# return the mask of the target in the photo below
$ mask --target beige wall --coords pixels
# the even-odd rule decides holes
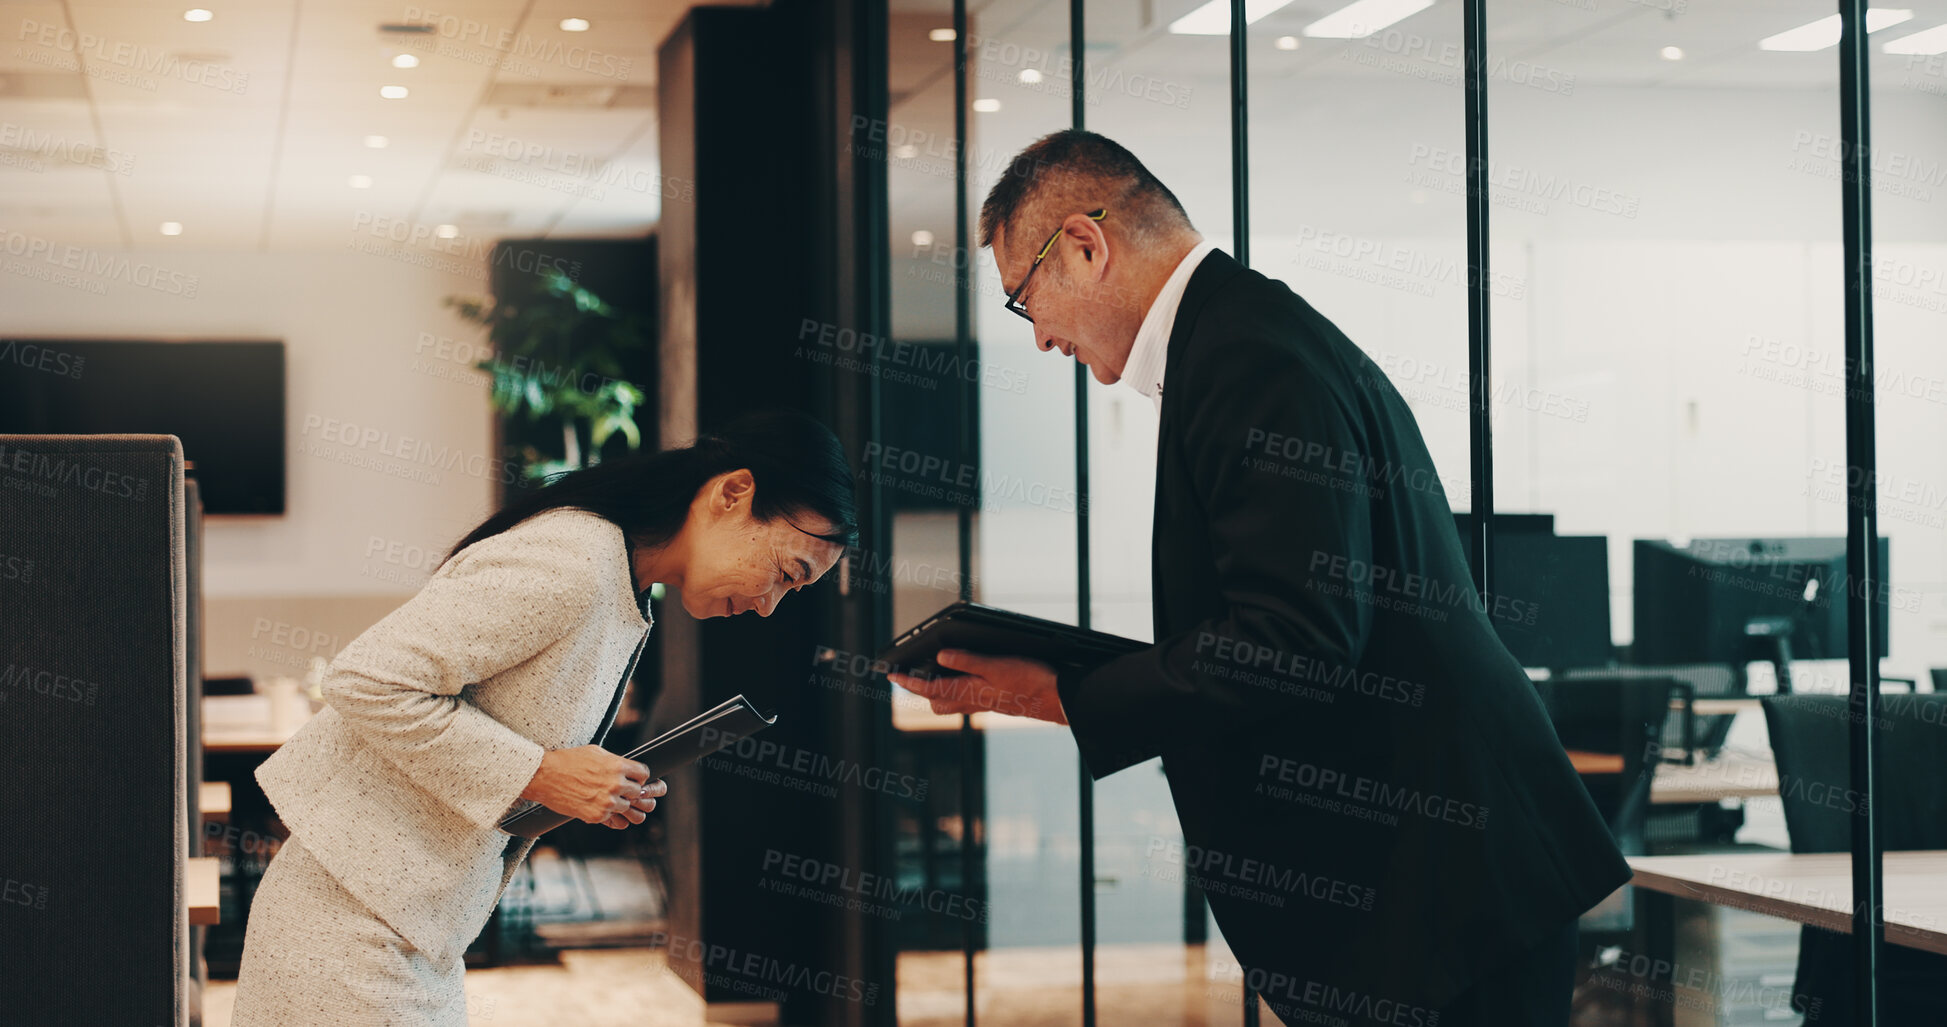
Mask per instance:
[[[313,645],[328,656],[418,589],[449,545],[486,515],[493,500],[496,465],[485,375],[473,368],[482,334],[441,305],[445,295],[485,296],[487,267],[426,268],[406,255],[348,251],[280,254],[193,252],[137,255],[196,282],[195,295],[176,295],[110,279],[102,290],[60,288],[23,275],[0,274],[0,331],[56,337],[271,338],[287,342],[287,513],[280,517],[210,517],[205,530],[208,671],[301,674]]]

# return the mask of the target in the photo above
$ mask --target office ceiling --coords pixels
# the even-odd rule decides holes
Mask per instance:
[[[1629,85],[1830,86],[1837,81],[1834,49],[1802,53],[1762,51],[1758,40],[1833,14],[1832,0],[1487,0],[1489,61],[1526,61],[1574,72],[1580,82]],[[1460,3],[1441,0],[1390,25],[1372,40],[1306,38],[1304,27],[1346,6],[1351,0],[1293,0],[1250,24],[1250,72],[1253,80],[1364,78],[1398,75],[1399,71],[1345,58],[1346,51],[1406,58],[1440,66],[1445,46],[1460,47]],[[1223,79],[1227,72],[1226,37],[1170,33],[1171,22],[1204,5],[1205,0],[1086,0],[1087,61],[1178,78]],[[1069,34],[1068,0],[988,0],[969,4],[975,31],[991,39],[1067,49]],[[1940,0],[1883,0],[1872,5],[1911,11],[1912,19],[1873,33],[1875,53],[1882,43],[1947,23],[1947,3]],[[894,0],[894,18],[930,18],[950,26],[950,4],[934,0]],[[1281,51],[1276,42],[1281,35],[1296,38],[1296,48]],[[1667,45],[1685,51],[1676,61],[1662,56]],[[1907,58],[1894,56],[1883,63],[1901,67]]]
[[[0,230],[14,237],[87,247],[275,252],[340,248],[415,233],[458,234],[449,252],[472,252],[469,242],[509,236],[638,235],[656,221],[660,208],[655,109],[656,49],[691,5],[677,0],[421,0],[421,4],[354,0],[65,0],[0,0],[0,28],[10,40],[0,51]],[[213,14],[206,22],[184,19],[198,3]],[[404,99],[383,99],[382,86],[406,86]],[[564,31],[564,18],[588,21],[585,31]],[[419,58],[416,68],[394,67],[400,54]],[[368,147],[367,136],[384,136],[384,148]]]
[[[0,0],[0,27],[12,40],[0,50],[0,230],[30,240],[88,247],[276,252],[340,248],[370,239],[457,232],[461,244],[506,236],[637,235],[656,222],[662,193],[655,134],[655,50],[691,4],[678,0],[457,0],[422,6],[372,0],[256,0],[211,6],[209,21],[184,20],[192,0]],[[1573,75],[1576,87],[1832,88],[1834,52],[1764,53],[1755,39],[1828,14],[1830,0],[1490,0],[1490,51],[1499,60],[1496,90],[1517,73]],[[1398,23],[1383,42],[1302,38],[1303,27],[1339,6],[1338,0],[1296,0],[1250,28],[1254,103],[1326,102],[1345,86],[1455,70],[1442,54],[1459,45],[1458,4],[1445,0]],[[1223,37],[1171,35],[1167,26],[1199,0],[1090,0],[1088,65],[1195,88],[1201,110],[1227,87]],[[893,0],[891,88],[898,128],[951,142],[951,43],[928,38],[951,21],[946,0]],[[1052,51],[1040,66],[1056,77],[1068,42],[1065,0],[990,0],[972,5],[975,30],[988,39]],[[1024,96],[1015,61],[977,58],[973,95],[1065,106],[1046,81]],[[1916,10],[1913,21],[1875,35],[1876,43],[1947,22],[1947,0],[1893,0]],[[937,176],[893,176],[896,223],[910,191],[937,198]],[[1876,82],[1902,73],[1884,54],[1875,58]],[[406,99],[381,98],[385,85],[406,86]],[[587,31],[564,31],[567,18],[587,19]],[[398,55],[419,57],[417,68],[394,68]],[[1659,56],[1671,44],[1686,51],[1678,62]],[[1279,35],[1298,37],[1297,49],[1278,49]],[[385,136],[384,149],[367,147],[367,136]],[[923,155],[947,150],[922,138]]]
[[[1760,49],[1758,40],[1832,14],[1831,0],[1487,0],[1490,105],[1508,111],[1551,93],[1578,98],[1605,91],[1639,91],[1643,113],[1658,110],[1661,90],[1828,94],[1836,133],[1837,51],[1779,52]],[[1253,123],[1293,121],[1295,113],[1353,109],[1371,112],[1373,136],[1393,146],[1384,119],[1444,118],[1459,145],[1461,4],[1440,0],[1365,40],[1304,37],[1304,27],[1344,6],[1347,0],[1295,0],[1251,25],[1246,44]],[[1085,4],[1089,124],[1125,132],[1146,125],[1139,141],[1155,148],[1163,139],[1227,167],[1228,38],[1173,34],[1168,27],[1204,0],[1090,0]],[[970,105],[984,99],[1000,109],[969,113],[975,200],[1003,169],[1007,150],[1068,122],[1069,3],[1065,0],[989,0],[971,3]],[[947,0],[893,0],[892,122],[913,144],[911,163],[891,173],[893,239],[951,231],[952,42],[931,40],[931,30],[952,26]],[[1885,44],[1947,23],[1947,0],[1883,0],[1912,14],[1911,20],[1873,33],[1871,70],[1876,102],[1896,97],[1937,104],[1947,124],[1947,56],[1911,57],[1883,52]],[[1251,135],[1251,158],[1257,167],[1295,166],[1314,159],[1316,140],[1262,130]],[[1531,112],[1527,121],[1501,122],[1502,131],[1541,131]],[[1575,101],[1548,109],[1566,118],[1581,116]],[[1147,82],[1176,92],[1137,97]]]

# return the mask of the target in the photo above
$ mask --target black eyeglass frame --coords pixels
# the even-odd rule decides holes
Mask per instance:
[[[1035,272],[1048,254],[1061,234],[1062,230],[1059,226],[1039,250],[1028,271],[1016,288],[1006,298],[1006,309],[1033,323],[1033,317],[1028,311],[1022,298]],[[1091,220],[1099,222],[1106,218],[1107,208],[1102,208],[1086,214]]]

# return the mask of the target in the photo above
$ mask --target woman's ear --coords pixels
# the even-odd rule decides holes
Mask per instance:
[[[755,486],[754,477],[750,470],[741,468],[726,473],[718,477],[715,508],[727,512],[741,506],[748,507],[754,496]]]

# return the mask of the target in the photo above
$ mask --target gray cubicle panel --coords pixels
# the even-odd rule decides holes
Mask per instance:
[[[181,447],[173,436],[0,436],[0,747],[8,779],[0,803],[0,964],[6,971],[0,1019],[10,1023],[138,1024],[145,1026],[182,1023],[187,1009],[188,929],[183,883],[187,850],[185,514]]]

